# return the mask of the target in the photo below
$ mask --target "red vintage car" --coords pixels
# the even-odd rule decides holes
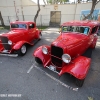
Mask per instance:
[[[20,55],[22,56],[26,54],[27,50],[27,45],[34,45],[34,41],[38,39],[42,39],[41,38],[42,35],[40,30],[37,29],[39,28],[37,28],[35,23],[30,21],[16,21],[11,23],[10,24],[10,30],[9,32],[0,34],[0,53],[1,55],[16,56]]]
[[[88,48],[90,48],[94,49],[96,45],[97,39],[97,34],[98,30],[100,27],[100,23],[95,21],[71,21],[69,22],[63,23],[61,26],[61,33],[59,37],[49,46],[45,45],[38,47],[33,54],[34,57],[35,55],[35,61],[40,64],[43,64],[44,67],[49,69],[56,73],[60,76],[65,73],[68,73],[75,77],[76,81],[75,82],[77,86],[81,87],[83,84],[85,78],[88,72],[90,66],[91,58],[88,57],[84,55],[84,54]]]

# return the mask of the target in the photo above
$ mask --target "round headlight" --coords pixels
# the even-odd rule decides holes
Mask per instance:
[[[12,41],[10,39],[8,42],[9,45],[12,45]]]
[[[48,49],[44,46],[43,48],[42,46],[42,51],[44,54],[48,54]]]
[[[71,59],[70,55],[66,54],[63,54],[62,57],[63,62],[68,63],[70,63]]]

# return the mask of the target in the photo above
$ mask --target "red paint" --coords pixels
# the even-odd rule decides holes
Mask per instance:
[[[82,56],[80,56],[78,57],[71,62],[70,64],[63,66],[63,67],[60,72],[59,74],[60,76],[64,73],[66,72],[71,74],[77,78],[80,79],[84,79],[86,76],[88,70],[90,66],[90,58],[84,57]]]
[[[39,30],[37,29],[39,28],[37,28],[35,23],[30,21],[14,21],[16,22],[11,22],[10,25],[10,31],[6,33],[0,34],[0,38],[3,37],[5,37],[9,39],[7,40],[11,40],[13,44],[12,43],[11,48],[9,51],[11,54],[13,50],[14,51],[20,49],[23,44],[35,45],[31,42],[34,40],[39,38],[39,35],[41,31]],[[5,51],[5,48],[3,44],[4,44],[1,40],[0,43],[0,51],[1,53],[4,49]],[[19,24],[17,25],[23,24],[21,25],[26,25],[26,26],[24,29],[23,26],[18,26],[22,28],[15,28],[15,26],[13,27],[12,25],[14,24]],[[35,26],[33,28],[29,28],[29,25],[32,24]]]
[[[79,79],[84,79],[86,76],[90,66],[91,59],[87,57],[82,56],[82,55],[88,48],[92,48],[95,47],[97,40],[97,36],[93,34],[97,34],[97,28],[96,32],[92,33],[91,33],[93,29],[93,28],[97,26],[97,27],[100,26],[100,23],[95,21],[70,21],[72,22],[67,22],[62,24],[62,28],[64,26],[74,26],[89,27],[89,31],[87,35],[85,33],[71,32],[61,32],[60,36],[53,42],[52,41],[51,46],[46,46],[48,49],[49,53],[47,55],[43,54],[42,49],[43,46],[40,47],[35,50],[34,55],[34,56],[39,58],[43,62],[43,66],[45,67],[51,65],[55,66],[60,72],[59,74],[60,76],[65,73],[69,73],[75,77]],[[59,57],[53,56],[55,55],[52,55],[52,51],[50,51],[54,49],[52,49],[52,45],[53,46],[57,48],[61,48],[63,50],[63,54],[69,54],[71,57],[72,61],[68,64],[67,64],[62,61],[61,60],[61,58],[59,58],[60,60],[54,60]],[[59,61],[60,61],[61,65],[60,67],[54,64],[58,64],[59,66]],[[57,50],[53,50],[59,53],[58,54],[61,53],[60,51],[58,52],[59,51]],[[52,58],[52,56],[54,57],[55,59]]]

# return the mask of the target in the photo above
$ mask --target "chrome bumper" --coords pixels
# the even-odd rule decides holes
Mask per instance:
[[[58,74],[60,73],[57,71],[55,71],[57,70],[50,67],[51,66],[47,66],[45,67],[52,71]]]

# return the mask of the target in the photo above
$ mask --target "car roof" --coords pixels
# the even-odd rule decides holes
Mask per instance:
[[[13,21],[15,22],[11,22],[11,24],[18,23],[22,23],[27,24],[32,23],[36,24],[34,22],[30,21]]]
[[[100,25],[100,22],[98,21],[90,21],[87,20],[83,21],[71,21],[63,23],[62,26],[71,25],[75,26],[73,25],[77,26],[75,25],[80,26],[86,26],[93,27],[97,25]]]

